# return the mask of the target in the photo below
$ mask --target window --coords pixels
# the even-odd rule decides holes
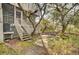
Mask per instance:
[[[14,21],[14,7],[8,3],[4,3],[3,5],[2,3],[3,13],[3,22],[5,23],[9,23],[10,24],[14,23],[13,19]]]
[[[14,22],[14,6],[8,3],[4,3],[2,4],[3,12],[3,24],[4,22],[3,27],[4,32],[11,32],[11,24],[15,23]]]

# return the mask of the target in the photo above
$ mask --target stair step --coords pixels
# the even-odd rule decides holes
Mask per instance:
[[[22,40],[24,41],[31,40],[31,38],[23,38]]]
[[[28,36],[23,36],[23,38],[31,38]]]
[[[29,35],[27,34],[22,34],[25,35]]]
[[[23,37],[23,39],[29,39],[29,37],[27,38]]]
[[[25,37],[30,37],[28,36],[22,36]]]

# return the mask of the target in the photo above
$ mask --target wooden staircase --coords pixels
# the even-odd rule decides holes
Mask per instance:
[[[23,41],[31,39],[26,30],[27,29],[23,29],[25,28],[16,21],[15,24],[16,29],[21,40]]]
[[[29,35],[25,34],[23,36],[23,41],[31,40],[31,37]]]

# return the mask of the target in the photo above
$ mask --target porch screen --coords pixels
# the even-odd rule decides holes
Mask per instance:
[[[11,31],[12,31],[11,23],[12,25],[14,22],[14,6],[8,3],[4,3],[2,4],[3,12],[3,24],[4,22],[3,26],[4,32]]]

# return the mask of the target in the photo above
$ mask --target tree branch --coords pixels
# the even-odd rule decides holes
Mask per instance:
[[[24,10],[20,3],[18,3],[18,5],[23,12],[26,17],[27,18],[28,18],[34,29],[34,24],[30,18],[30,16],[34,13],[31,13],[28,17],[26,11]]]
[[[38,23],[36,24],[33,31],[31,35],[33,35],[36,30],[37,27],[40,23],[44,16],[46,11],[45,12],[46,8],[46,4],[43,5],[44,9],[43,8],[44,13],[42,15],[42,10],[41,10],[39,5],[37,3],[37,5],[39,8],[41,15],[41,16]]]
[[[63,15],[65,16],[78,4],[76,3]]]

